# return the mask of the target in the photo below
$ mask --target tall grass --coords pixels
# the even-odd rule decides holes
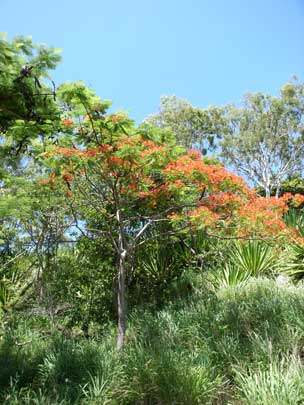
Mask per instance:
[[[130,315],[126,349],[119,355],[115,347],[115,329],[109,326],[107,335],[97,340],[64,336],[50,330],[45,324],[43,328],[29,320],[9,323],[2,334],[0,344],[0,403],[15,404],[159,404],[258,404],[268,404],[273,391],[276,398],[285,398],[289,389],[292,401],[300,401],[302,393],[300,358],[304,340],[304,290],[302,286],[282,287],[269,279],[251,279],[240,288],[226,288],[214,292],[208,291],[205,284],[192,296],[192,300],[179,300],[168,305],[153,315],[148,311],[135,311]]]
[[[239,396],[243,405],[287,405],[304,404],[304,370],[303,366],[297,357],[290,356],[272,360],[266,369],[248,370],[236,370],[236,379],[238,386]]]

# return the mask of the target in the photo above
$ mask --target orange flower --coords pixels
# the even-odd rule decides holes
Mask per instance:
[[[209,210],[207,207],[201,206],[189,212],[189,216],[193,224],[193,221],[198,228],[203,227],[209,226],[214,226],[217,219],[218,219],[218,215]]]
[[[117,164],[124,165],[125,162],[126,164],[126,161],[122,159],[117,157],[118,156],[112,156],[108,157],[108,162],[113,164]]]
[[[149,192],[145,191],[139,193],[139,198],[140,198],[142,199],[147,197],[151,194]]]
[[[63,120],[62,119],[62,123],[64,127],[68,128],[73,126],[74,125],[74,121],[71,119],[68,118]]]
[[[117,122],[123,120],[124,117],[120,115],[116,115],[114,114],[110,116],[110,117],[112,121],[113,122]]]
[[[63,173],[62,176],[63,180],[67,183],[70,183],[72,181],[73,177],[70,173]]]
[[[82,155],[83,153],[84,152],[80,150],[75,148],[61,147],[57,146],[54,151],[54,155],[56,156],[69,157],[69,156]]]
[[[300,194],[299,195],[298,193],[293,196],[291,204],[293,207],[297,207],[301,206],[304,202],[304,195]]]
[[[196,150],[192,149],[190,150],[188,150],[187,153],[189,157],[194,159],[197,160],[202,158],[202,153]]]

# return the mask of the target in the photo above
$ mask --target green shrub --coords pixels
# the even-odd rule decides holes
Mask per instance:
[[[225,288],[238,286],[242,286],[248,282],[251,275],[251,272],[245,270],[239,267],[230,264],[226,264],[222,269],[211,274],[210,279],[211,283],[217,288]]]
[[[54,331],[45,320],[34,317],[25,321],[20,317],[10,321],[0,340],[0,402],[11,404],[78,404],[131,405],[162,404],[200,404],[231,403],[250,403],[250,395],[259,404],[258,394],[252,391],[256,380],[263,388],[262,400],[268,400],[267,396],[272,388],[267,385],[268,378],[275,380],[275,389],[278,397],[281,389],[283,399],[288,386],[292,391],[292,399],[301,398],[296,390],[297,373],[289,371],[290,358],[290,354],[294,352],[294,358],[302,353],[304,338],[304,288],[301,284],[284,286],[265,278],[250,278],[246,284],[208,292],[206,284],[202,284],[200,290],[195,290],[191,299],[173,301],[159,311],[137,310],[130,314],[126,348],[121,354],[117,353],[115,345],[115,327],[108,327],[108,334],[98,340],[71,336],[64,330],[64,335]],[[284,369],[289,377],[285,380]]]
[[[279,268],[281,264],[278,258],[278,254],[276,250],[272,247],[262,242],[258,241],[250,241],[246,243],[236,243],[231,250],[229,259],[232,264],[236,267],[245,272],[254,276],[267,274],[271,273]]]
[[[282,273],[292,277],[293,279],[298,280],[303,278],[304,276],[304,246],[296,243],[294,243],[289,245],[289,247],[285,253],[285,264],[282,270]]]
[[[242,404],[247,405],[295,405],[304,403],[304,371],[303,366],[298,358],[292,357],[284,357],[280,360],[272,361],[267,369],[247,370],[236,370],[236,381],[238,385],[239,396]]]
[[[302,210],[290,208],[287,213],[285,213],[284,217],[284,221],[288,227],[298,230],[299,236],[304,237],[304,210]]]

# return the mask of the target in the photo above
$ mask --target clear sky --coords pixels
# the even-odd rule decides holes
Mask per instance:
[[[277,94],[280,87],[295,73],[302,82],[304,78],[304,0],[106,0],[0,0],[0,31],[7,32],[10,39],[17,35],[32,35],[35,43],[43,43],[62,48],[64,60],[53,76],[57,84],[67,80],[83,79],[85,83],[93,87],[102,98],[113,100],[115,109],[120,108],[129,112],[138,122],[157,109],[161,95],[172,94],[185,98],[196,106],[206,107],[211,104],[221,104],[239,101],[244,93],[260,91]]]

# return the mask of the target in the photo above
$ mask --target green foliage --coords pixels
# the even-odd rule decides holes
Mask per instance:
[[[115,303],[115,261],[113,257],[113,252],[107,240],[99,240],[93,241],[86,238],[79,238],[77,245],[74,249],[65,249],[58,253],[58,266],[60,270],[53,285],[53,291],[55,296],[55,300],[58,306],[68,307],[66,311],[62,313],[66,324],[71,328],[79,328],[86,336],[91,335],[95,335],[102,330],[109,320],[116,319],[115,308],[114,301]]]
[[[304,195],[304,179],[299,175],[291,175],[281,182],[280,192],[279,195],[281,196],[285,193],[300,194]],[[264,196],[265,196],[265,190],[261,187],[257,187],[256,189],[259,195]],[[271,195],[274,196],[275,194],[275,190],[272,190]]]
[[[56,118],[56,109],[54,101],[54,95],[51,88],[45,85],[44,80],[49,76],[48,71],[54,69],[61,59],[57,52],[61,50],[53,48],[47,48],[43,45],[37,46],[32,43],[31,37],[25,38],[21,36],[17,37],[10,42],[3,35],[0,41],[0,90],[0,132],[4,133],[9,130],[12,125],[17,130],[19,125],[24,126],[24,131],[32,129],[36,136],[44,120],[51,120]],[[25,133],[23,139],[17,139],[17,143],[16,147],[21,150],[23,145],[19,145],[22,140],[25,144],[27,137],[33,138],[33,133],[31,137]]]
[[[288,227],[295,229],[300,237],[304,237],[304,211],[291,208],[288,211],[284,216],[284,221]]]
[[[290,244],[285,252],[285,264],[282,271],[283,273],[292,277],[296,280],[302,279],[304,275],[304,247],[302,244],[294,243]]]
[[[55,241],[59,238],[58,231],[61,227],[61,237],[67,222],[62,210],[58,208],[61,204],[57,193],[49,193],[39,187],[39,181],[45,174],[45,168],[41,166],[38,156],[48,143],[52,143],[60,128],[60,112],[55,97],[55,88],[49,80],[49,71],[55,68],[60,59],[57,49],[34,45],[31,38],[16,37],[14,41],[9,41],[3,36],[0,41],[1,56],[0,61],[0,157],[1,161],[0,178],[0,257],[1,277],[1,286],[3,306],[5,310],[20,306],[21,302],[33,301],[33,293],[38,291],[37,284],[43,284],[42,279],[47,279],[54,268]]]
[[[1,277],[0,282],[0,317],[2,311],[6,312],[13,309],[16,306],[20,306],[22,302],[26,301],[26,293],[30,289],[34,281],[30,278],[26,280],[26,274],[14,272],[8,277],[0,273]]]
[[[215,294],[206,290],[206,284],[202,284],[191,299],[172,303],[158,312],[142,311],[133,312],[127,337],[128,343],[122,353],[118,354],[115,348],[114,328],[109,327],[105,336],[98,340],[74,337],[68,329],[61,336],[51,328],[46,318],[14,319],[10,318],[2,335],[0,345],[0,378],[1,400],[9,404],[25,403],[68,404],[140,404],[151,403],[204,404],[244,402],[250,404],[268,404],[271,398],[279,404],[279,398],[287,398],[289,389],[291,403],[301,403],[303,394],[302,373],[300,362],[304,332],[303,312],[304,308],[304,297],[303,286],[281,286],[274,281],[256,278],[237,289],[233,288],[222,289]]]
[[[282,182],[281,187],[281,194],[283,194],[287,192],[289,192],[293,194],[304,194],[304,180],[302,177],[298,176],[293,176],[286,179],[286,180]]]
[[[148,243],[144,250],[138,252],[136,265],[133,269],[130,275],[129,289],[133,300],[137,301],[144,305],[153,301],[151,296],[155,295],[156,300],[161,300],[171,294],[170,289],[174,281],[180,279],[183,273],[188,271],[191,263],[191,255],[189,255],[189,250],[180,240],[170,241],[168,238],[160,241],[157,240],[152,243]]]
[[[244,405],[289,405],[300,404],[304,402],[304,375],[303,366],[298,357],[289,356],[285,356],[281,359],[275,357],[270,363],[266,370],[261,369],[253,370],[236,370],[236,379],[240,393],[239,395],[240,399]]]
[[[152,282],[162,285],[177,277],[182,270],[183,266],[185,263],[183,259],[183,250],[179,244],[172,245],[164,244],[157,248],[153,246],[145,250],[145,255],[142,260],[140,266],[145,274],[146,273],[148,277]]]
[[[56,99],[55,84],[49,80],[49,71],[55,68],[57,64],[61,59],[58,53],[60,49],[48,48],[43,45],[34,45],[31,38],[17,37],[12,41],[8,41],[4,35],[0,39],[0,158],[3,162],[0,171],[0,181],[11,175],[20,175],[26,164],[32,161],[33,157],[40,153],[44,143],[53,142],[60,129],[60,112]]]
[[[254,240],[247,242],[236,242],[232,244],[227,244],[226,249],[228,249],[222,259],[210,273],[209,279],[216,288],[224,288],[238,286],[242,286],[248,282],[251,277],[255,277],[263,275],[271,275],[279,271],[283,265],[279,252],[273,247],[261,241],[255,241]]]
[[[303,83],[292,82],[282,88],[281,97],[274,97],[262,93],[250,94],[246,95],[243,104],[240,108],[233,106],[227,108],[226,118],[229,122],[230,130],[225,133],[221,144],[222,150],[221,154],[225,162],[231,164],[240,174],[245,176],[258,186],[264,189],[266,197],[270,196],[272,191],[279,195],[282,181],[290,176],[301,172],[304,151],[303,146],[303,138],[304,134],[302,130],[303,116]]]
[[[225,288],[243,285],[247,283],[252,273],[242,268],[229,264],[211,274],[210,279],[211,283],[217,288]]]
[[[272,247],[260,241],[250,241],[247,243],[237,243],[232,247],[229,258],[231,262],[234,266],[248,274],[255,276],[269,274],[274,273],[280,266],[280,262],[278,256],[278,252]]]
[[[175,96],[162,96],[160,103],[159,112],[148,117],[145,121],[174,135],[177,143],[189,149],[194,147],[200,150],[205,154],[209,151],[214,150],[218,138],[222,135],[226,128],[226,123],[223,118],[222,109],[214,106],[207,109],[201,109],[193,106],[187,101]]]
[[[290,276],[295,280],[303,279],[304,273],[304,249],[303,244],[297,243],[290,243],[287,247],[284,253],[284,265],[282,269],[283,274]],[[289,227],[294,229],[297,231],[297,235],[302,238],[304,237],[304,211],[302,210],[294,209],[290,208],[284,216],[284,221]]]

